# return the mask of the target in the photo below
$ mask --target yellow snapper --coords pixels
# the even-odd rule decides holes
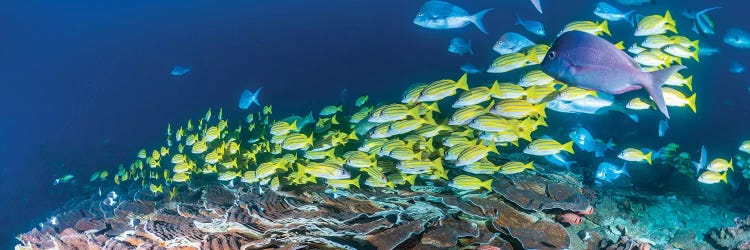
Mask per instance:
[[[191,152],[194,154],[200,154],[206,152],[208,148],[207,145],[206,141],[199,141],[192,145]]]
[[[598,97],[598,93],[596,91],[582,88],[573,86],[571,86],[562,90],[558,93],[557,100],[566,101],[573,101],[585,98],[587,96],[589,96]]]
[[[659,34],[664,34],[668,30],[673,32],[678,33],[675,27],[676,25],[674,20],[671,16],[670,11],[666,11],[664,16],[657,15],[653,15],[647,16],[641,20],[637,25],[634,35],[637,36],[645,36]]]
[[[699,42],[701,41],[697,40],[692,41],[688,38],[683,36],[675,35],[669,37],[672,43],[672,44],[676,44],[687,48],[695,48],[696,50],[700,50]]]
[[[354,124],[358,123],[368,117],[370,113],[373,109],[373,107],[365,107],[356,112],[351,116],[349,121]]]
[[[639,162],[645,160],[650,166],[652,163],[652,152],[649,152],[645,154],[640,150],[633,148],[627,148],[624,150],[619,154],[618,153],[618,158],[628,161],[635,162]]]
[[[430,84],[426,83],[418,83],[416,84],[410,85],[404,92],[401,103],[407,104],[411,104],[415,103],[420,96],[422,91]]]
[[[350,186],[354,186],[358,188],[360,187],[360,174],[356,177],[351,179],[328,179],[326,180],[326,184],[327,184],[335,189],[336,188],[348,189]]]
[[[218,177],[218,180],[221,181],[230,181],[238,177],[242,177],[242,175],[240,172],[230,171],[224,171],[226,172],[221,172]]]
[[[468,165],[477,161],[481,159],[486,158],[489,152],[492,152],[496,154],[500,154],[499,153],[494,143],[490,143],[490,146],[478,145],[474,145],[467,148],[459,154],[458,158],[455,164],[457,166],[463,166]]]
[[[689,106],[691,110],[695,113],[696,111],[696,106],[695,102],[696,100],[696,96],[695,92],[691,97],[687,97],[681,92],[675,89],[668,87],[662,87],[662,91],[664,96],[665,102],[667,106],[672,106],[676,107]]]
[[[346,179],[351,177],[350,173],[342,166],[337,164],[329,163],[318,163],[312,162],[308,164],[310,165],[297,164],[298,168],[298,174],[300,175],[309,174],[316,177],[320,178],[329,179]]]
[[[522,68],[529,65],[537,64],[541,61],[533,50],[530,54],[516,53],[512,53],[500,56],[493,61],[486,71],[489,73],[503,73],[511,71],[517,69]]]
[[[521,98],[526,95],[526,91],[521,86],[511,83],[499,83],[498,86],[499,90],[499,94],[492,94],[490,95],[494,98],[501,99],[517,99]]]
[[[275,122],[271,127],[270,132],[273,135],[285,135],[291,132],[292,131],[298,131],[297,125],[297,121],[295,120],[290,124],[286,122],[282,121]]]
[[[730,169],[734,171],[732,162],[732,158],[728,161],[724,159],[720,158],[718,158],[713,160],[707,165],[706,169],[711,171],[718,172],[722,172],[726,171]]]
[[[727,178],[727,173],[726,171],[720,174],[720,173],[713,171],[704,171],[698,178],[698,181],[702,183],[709,184],[713,184],[718,183],[722,181],[725,183],[728,183]]]
[[[210,142],[214,140],[219,138],[220,134],[218,127],[214,126],[210,127],[209,127],[204,134],[203,140]]]
[[[666,46],[672,44],[672,40],[668,37],[664,35],[649,35],[641,44],[642,47],[653,49],[661,49],[661,48]]]
[[[507,163],[506,163],[501,166],[500,172],[507,175],[513,174],[520,173],[527,169],[533,170],[535,169],[533,164],[534,162],[532,161],[526,164],[519,162],[512,161]]]
[[[690,92],[693,90],[692,83],[693,76],[690,76],[686,78],[682,75],[679,73],[674,73],[676,74],[672,74],[665,82],[664,85],[675,86],[675,87],[686,86]]]
[[[459,190],[468,191],[478,190],[479,189],[484,188],[489,191],[493,189],[491,187],[493,179],[488,179],[490,180],[483,181],[476,177],[465,175],[460,175],[455,177],[454,177],[449,186]]]
[[[495,105],[493,100],[487,107],[483,107],[478,105],[465,106],[455,111],[451,116],[448,122],[448,125],[454,126],[467,125],[475,118],[488,113],[490,109]]]
[[[600,23],[596,23],[591,21],[576,21],[566,24],[563,29],[560,33],[563,33],[569,31],[576,30],[588,33],[594,35],[599,35],[603,33],[608,34],[606,35],[612,36],[608,28],[608,22],[609,21],[605,20]]]
[[[453,108],[459,108],[477,104],[490,100],[492,95],[498,96],[502,94],[500,91],[499,86],[497,81],[495,81],[490,88],[484,86],[476,87],[462,93],[458,98],[452,105]]]
[[[689,48],[676,44],[671,44],[664,47],[663,51],[673,56],[674,56],[682,58],[690,58],[694,59],[697,63],[699,60],[698,50],[693,50],[692,52]]]
[[[499,171],[501,167],[499,166],[495,166],[493,163],[486,159],[481,159],[481,160],[465,166],[464,165],[463,170],[469,173],[476,174],[482,174],[491,175]]]
[[[307,148],[313,145],[313,133],[309,136],[305,136],[304,134],[296,133],[289,133],[284,140],[281,147],[287,150],[297,150]]]
[[[750,140],[746,140],[742,142],[738,149],[743,152],[750,154]]]
[[[403,104],[389,104],[380,107],[374,110],[370,115],[368,119],[369,122],[380,123],[388,122],[393,121],[402,120],[410,116],[414,118],[419,118],[419,108],[417,107],[410,108]]]
[[[448,79],[439,80],[431,83],[424,88],[421,92],[419,96],[416,101],[419,102],[425,102],[442,100],[443,98],[457,94],[457,89],[468,90],[467,77],[468,74],[464,73],[457,81],[455,81]]]
[[[634,110],[645,110],[653,108],[652,104],[640,98],[637,97],[632,99],[626,104],[626,108]]]
[[[562,144],[553,139],[542,138],[540,139],[535,139],[525,148],[523,152],[527,154],[539,156],[544,156],[556,154],[562,151],[566,151],[574,155],[573,145],[572,141]]]
[[[526,91],[527,96],[526,101],[532,104],[538,104],[541,102],[545,101],[546,98],[558,90],[552,83],[548,85],[536,85],[528,88]]]
[[[149,188],[151,192],[156,194],[157,193],[163,193],[163,189],[162,185],[154,185],[153,183],[151,184],[150,184]]]
[[[541,104],[534,105],[525,100],[520,100],[510,99],[508,100],[502,100],[496,104],[490,111],[490,113],[508,118],[513,118],[517,119],[526,117],[533,114],[537,114],[543,117],[546,117],[545,109],[547,105],[543,103]]]

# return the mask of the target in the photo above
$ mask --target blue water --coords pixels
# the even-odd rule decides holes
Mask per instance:
[[[457,68],[468,61],[484,68],[497,55],[489,48],[502,33],[514,30],[540,42],[548,42],[566,22],[577,20],[594,20],[593,8],[596,1],[543,1],[545,14],[541,15],[525,0],[484,0],[457,2],[471,13],[494,7],[484,21],[490,35],[484,35],[472,26],[454,30],[430,30],[413,25],[412,20],[423,1],[141,1],[15,1],[0,2],[0,103],[3,108],[0,126],[0,177],[0,233],[2,242],[12,242],[11,237],[30,229],[66,200],[82,191],[91,173],[101,169],[115,170],[118,164],[132,160],[138,149],[163,144],[166,123],[176,124],[201,115],[210,107],[224,107],[225,115],[233,117],[244,116],[236,107],[241,90],[264,87],[260,98],[261,104],[272,104],[276,115],[300,114],[342,101],[342,90],[346,88],[345,102],[351,103],[359,95],[368,94],[372,102],[397,100],[408,84],[456,77],[463,73]],[[717,35],[700,39],[722,50],[720,54],[703,58],[689,69],[698,97],[698,115],[692,114],[686,108],[675,112],[666,138],[656,138],[657,112],[644,116],[638,125],[626,121],[622,116],[580,117],[592,133],[613,135],[624,145],[661,145],[667,142],[677,142],[687,151],[696,152],[704,143],[716,157],[730,157],[741,140],[750,139],[748,75],[731,75],[727,69],[732,59],[750,66],[750,51],[731,48],[721,42],[722,31],[732,26],[750,30],[750,22],[737,23],[746,16],[747,3],[736,0],[715,3],[726,8],[712,14],[717,26]],[[678,13],[684,9],[696,10],[708,7],[704,1],[657,1],[657,5],[637,8],[640,13],[662,14],[665,8],[671,9],[682,33],[697,38],[689,29],[691,23]],[[541,40],[513,25],[516,14],[544,22],[548,33],[547,40]],[[448,41],[455,36],[471,39],[475,55],[460,57],[447,52]],[[470,78],[470,85],[484,84],[496,79],[517,80],[517,76],[484,74]],[[52,186],[52,180],[68,173],[76,175],[80,185]],[[193,71],[179,78],[168,74],[175,64],[190,67]],[[633,29],[624,23],[611,23],[613,34],[629,34]],[[623,134],[626,129],[637,133]]]

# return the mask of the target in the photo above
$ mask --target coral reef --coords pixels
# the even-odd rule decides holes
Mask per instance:
[[[43,223],[41,227],[18,236],[20,242],[17,249],[42,249],[59,247],[65,249],[126,249],[139,248],[204,249],[312,248],[358,249],[367,248],[388,249],[399,248],[428,249],[460,247],[545,249],[571,248],[571,236],[563,225],[554,220],[555,216],[565,213],[584,212],[590,204],[580,191],[580,187],[557,181],[550,177],[530,172],[510,177],[497,177],[492,192],[457,195],[447,190],[436,189],[431,186],[416,186],[408,190],[391,190],[367,189],[333,192],[322,185],[309,186],[302,190],[273,191],[244,186],[202,185],[197,181],[183,187],[171,199],[165,194],[154,195],[134,185],[121,197],[119,203],[111,207],[95,205],[103,202],[103,197],[95,195],[61,208],[55,215],[59,221],[54,225],[49,222]],[[573,176],[561,179],[576,180]]]
[[[727,249],[738,249],[745,250],[750,249],[750,215],[743,217],[738,217],[734,219],[735,225],[730,227],[723,227],[719,229],[712,229],[709,235],[711,240],[714,244]]]

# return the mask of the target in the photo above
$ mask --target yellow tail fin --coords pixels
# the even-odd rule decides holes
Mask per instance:
[[[493,190],[492,189],[492,187],[491,187],[493,179],[488,179],[490,180],[484,181],[481,183],[481,187],[482,187],[488,190],[489,191]]]
[[[600,25],[599,27],[603,30],[601,31],[607,34],[607,35],[611,36],[611,34],[608,28],[608,21],[606,20],[604,20]]]
[[[533,161],[530,162],[525,165],[526,170],[527,169],[535,170],[534,163]]]
[[[673,19],[669,10],[667,10],[664,16],[664,21],[665,19],[666,23],[673,25],[671,26],[676,26],[675,20]]]
[[[573,141],[570,141],[570,142],[563,144],[562,147],[563,150],[568,152],[572,154],[576,154],[575,153],[573,149]]]
[[[652,153],[654,152],[650,152],[645,155],[645,159],[649,165],[652,165]]]
[[[721,181],[725,182],[723,183],[728,183],[727,176],[727,172],[729,171],[725,171],[721,176]]]
[[[290,125],[290,129],[294,131],[298,131],[297,125],[297,121],[296,120],[291,124]]]
[[[694,93],[691,97],[688,98],[688,102],[687,104],[691,109],[694,113],[697,113],[696,108],[696,95],[698,95]]]
[[[692,83],[693,77],[692,75],[687,78],[686,79],[686,85],[691,92],[693,91]]]
[[[360,179],[361,175],[358,175],[358,176],[353,179],[352,179],[350,184],[356,186],[354,187],[360,188]]]
[[[457,89],[468,90],[468,84],[467,79],[468,75],[469,74],[465,73],[456,81],[456,87]]]

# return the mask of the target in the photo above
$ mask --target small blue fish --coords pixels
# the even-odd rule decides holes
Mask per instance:
[[[595,9],[594,14],[601,18],[611,21],[615,21],[624,20],[629,22],[633,27],[634,23],[631,17],[635,10],[632,10],[624,13],[615,7],[607,3],[603,2],[598,2]]]
[[[596,148],[596,143],[593,137],[587,129],[583,128],[580,124],[573,129],[569,134],[569,138],[580,148],[587,152],[593,152]]]
[[[514,32],[509,32],[502,35],[493,47],[493,50],[503,55],[517,52],[527,47],[535,45],[535,43],[530,40],[522,35]]]
[[[621,168],[619,168],[613,164],[608,162],[602,162],[598,167],[596,173],[596,179],[604,181],[610,183],[624,175],[630,176],[627,170],[627,162],[624,163]]]
[[[517,25],[521,25],[525,29],[530,32],[540,36],[545,36],[545,31],[542,23],[538,21],[528,20],[522,20],[518,14],[516,14],[517,20],[515,24]]]
[[[176,76],[182,76],[190,72],[191,70],[190,68],[179,66],[174,66],[170,73],[171,75]]]
[[[474,53],[472,49],[471,48],[471,40],[466,40],[462,38],[457,37],[452,39],[451,38],[450,44],[448,48],[448,51],[452,53],[462,55],[462,56],[468,53],[469,54],[473,55]]]
[[[740,74],[744,72],[745,71],[745,67],[737,61],[731,61],[730,64],[729,68],[729,72],[733,73],[734,74]]]
[[[288,117],[282,120],[283,121],[288,123],[291,124],[294,122],[296,122],[298,130],[302,130],[306,125],[313,124],[316,122],[311,111],[304,117],[296,116],[296,115]]]
[[[567,154],[565,152],[561,152],[561,153],[550,155],[545,156],[544,158],[549,162],[559,167],[565,167],[569,172],[571,168],[571,165],[576,163],[576,161],[570,161],[566,158],[565,154]]]
[[[258,98],[259,94],[263,88],[261,87],[254,93],[249,90],[245,90],[243,91],[239,101],[239,108],[242,109],[247,109],[254,103],[260,106],[260,104]]]
[[[616,146],[613,142],[611,138],[610,138],[608,142],[604,143],[603,141],[597,140],[596,144],[595,157],[601,157],[605,156],[607,150],[613,150],[613,147]]]
[[[706,13],[710,11],[715,10],[722,7],[713,7],[711,8],[705,9],[696,13],[695,14],[693,20],[694,20],[692,29],[696,33],[700,35],[711,35],[715,34],[715,24]]]
[[[481,11],[473,15],[469,15],[469,12],[460,7],[444,1],[433,0],[425,3],[420,9],[413,21],[416,25],[427,28],[434,29],[452,29],[464,27],[471,23],[475,24],[479,30],[486,34],[488,34],[482,22],[483,17],[488,11],[492,10],[492,8]]]
[[[750,33],[744,30],[737,28],[731,28],[726,31],[723,41],[727,44],[734,47],[741,48],[746,48],[744,49],[750,48]]]
[[[669,127],[668,120],[660,120],[659,122],[658,129],[658,133],[659,137],[663,137],[664,136],[666,132]]]
[[[696,174],[700,174],[703,169],[707,166],[707,151],[705,147],[705,146],[702,145],[701,148],[701,155],[698,162],[692,162],[694,166],[696,169]]]
[[[700,48],[699,53],[698,51],[699,56],[710,56],[714,54],[718,54],[720,52],[719,48],[715,47],[712,46],[704,42],[701,42]]]
[[[467,63],[460,67],[461,70],[469,74],[476,74],[481,72],[482,70],[473,64]]]
[[[541,64],[541,70],[559,81],[571,85],[612,94],[620,94],[645,88],[652,98],[661,112],[669,119],[669,115],[661,87],[672,74],[687,67],[679,65],[652,72],[643,72],[638,64],[628,55],[603,38],[584,32],[574,30],[563,33],[554,41]]]

